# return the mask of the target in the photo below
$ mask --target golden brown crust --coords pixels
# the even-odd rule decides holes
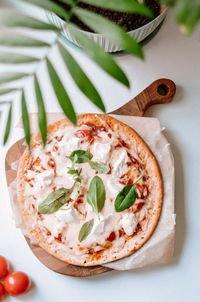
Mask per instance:
[[[115,255],[105,251],[102,256],[91,258],[81,263],[78,255],[76,260],[75,260],[68,257],[68,255],[58,248],[59,244],[55,240],[54,248],[48,244],[46,236],[36,226],[33,230],[32,225],[33,220],[30,214],[29,215],[24,206],[25,199],[24,192],[24,170],[27,165],[30,155],[28,149],[26,149],[20,160],[17,176],[17,185],[18,201],[23,219],[28,230],[40,246],[49,253],[58,258],[66,262],[76,265],[90,266],[113,261],[130,255],[136,252],[150,237],[154,231],[160,218],[163,196],[163,187],[162,178],[158,164],[150,149],[142,139],[133,129],[112,117],[98,114],[83,114],[78,116],[78,124],[81,125],[89,122],[98,126],[103,126],[105,122],[113,131],[118,131],[119,136],[126,136],[129,142],[129,145],[136,145],[139,156],[145,163],[146,170],[150,176],[154,179],[153,193],[155,198],[153,210],[148,218],[148,228],[146,232],[141,234],[141,238],[131,247],[131,237],[128,241],[128,244],[124,250],[119,252],[119,254]],[[71,125],[71,123],[66,119],[62,119],[48,126],[48,133],[51,135],[61,128]],[[37,144],[41,144],[40,135],[36,134],[32,140],[32,149]]]

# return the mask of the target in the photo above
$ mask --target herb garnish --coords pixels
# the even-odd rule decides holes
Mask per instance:
[[[120,191],[115,200],[115,208],[116,212],[120,212],[125,210],[129,208],[133,205],[135,201],[137,196],[137,191],[136,193],[135,185],[143,178],[143,174],[135,183],[131,185],[127,185]]]
[[[51,193],[50,193],[43,202],[40,203],[38,209],[41,214],[48,214],[53,213],[60,209],[64,204],[66,204],[70,197],[72,191],[71,189],[61,188]]]
[[[90,183],[89,190],[87,196],[87,202],[97,214],[99,218],[99,213],[102,209],[104,205],[105,201],[105,188],[103,182],[99,176],[95,176]]]
[[[94,223],[94,219],[91,220],[83,224],[81,228],[79,233],[78,240],[81,242],[87,238],[87,237],[90,233],[93,227]]]

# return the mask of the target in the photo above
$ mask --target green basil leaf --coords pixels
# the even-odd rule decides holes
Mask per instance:
[[[94,223],[94,219],[91,220],[83,224],[81,228],[79,233],[78,240],[81,242],[87,238],[87,237],[90,233],[93,227]]]
[[[68,172],[68,174],[73,174],[71,175],[75,174],[78,174],[78,171],[74,169],[69,169]]]
[[[133,184],[131,185],[127,185],[120,191],[115,200],[115,208],[116,212],[120,212],[125,210],[132,206],[134,203],[136,199],[137,194],[135,189],[135,185]]]
[[[71,189],[61,188],[51,193],[50,193],[44,201],[40,203],[38,209],[41,214],[48,214],[53,213],[60,209],[69,199],[71,194]]]
[[[75,163],[85,163],[89,161],[93,156],[92,154],[83,150],[76,150],[72,152],[69,158],[70,158],[71,161]]]
[[[87,201],[95,212],[98,214],[102,209],[104,205],[105,201],[105,188],[102,180],[99,176],[95,176],[92,180],[90,184],[89,189],[87,196]]]
[[[110,171],[110,167],[109,166],[105,164],[92,161],[89,162],[91,168],[95,170],[99,173],[102,174],[106,174]]]

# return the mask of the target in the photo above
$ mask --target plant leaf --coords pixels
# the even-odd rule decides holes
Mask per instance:
[[[98,92],[82,69],[67,50],[67,49],[62,46],[61,43],[58,43],[58,46],[63,59],[72,77],[76,84],[83,93],[99,108],[104,112],[105,112],[105,108],[101,98]]]
[[[102,209],[104,205],[105,201],[105,188],[103,182],[99,176],[95,176],[90,183],[90,184],[87,196],[87,201],[95,212],[98,214]]]
[[[6,89],[0,89],[0,95],[5,95],[18,90],[17,88],[10,88]]]
[[[44,30],[50,30],[57,31],[60,29],[55,26],[56,25],[48,24],[32,17],[18,12],[5,9],[1,9],[0,12],[0,24],[4,25],[8,27],[22,27],[35,29]]]
[[[24,77],[28,76],[29,75],[25,73],[11,72],[2,72],[4,73],[0,73],[0,84],[2,84],[13,81],[18,80]]]
[[[0,52],[0,63],[7,64],[17,64],[30,63],[38,61],[39,59],[35,57],[25,55],[14,53],[12,53]]]
[[[11,102],[8,114],[6,126],[4,136],[4,142],[3,140],[4,145],[5,145],[8,139],[10,132],[11,125],[12,113],[12,104]]]
[[[38,209],[41,214],[48,214],[53,213],[60,209],[69,199],[71,194],[71,189],[61,188],[51,193],[50,193],[44,201],[40,203]]]
[[[73,9],[73,13],[84,23],[91,28],[97,32],[104,34],[108,39],[117,45],[121,48],[129,53],[139,57],[144,58],[141,46],[120,26],[104,17],[101,16],[92,12],[76,7]]]
[[[69,158],[73,163],[85,163],[89,161],[93,156],[91,153],[83,150],[76,150],[72,152]]]
[[[53,12],[61,17],[65,18],[67,21],[69,17],[69,12],[66,11],[63,7],[56,3],[52,1],[46,0],[22,0],[25,1],[27,3],[29,3],[40,7],[51,12]]]
[[[105,164],[92,161],[89,161],[90,167],[98,172],[98,173],[102,174],[106,174],[110,171],[110,167],[109,166]]]
[[[133,13],[138,14],[145,15],[151,18],[153,17],[151,10],[149,10],[147,6],[141,3],[131,0],[87,0],[82,0],[82,2],[99,7],[104,8],[102,9],[107,9],[116,11],[121,12]]]
[[[87,237],[90,233],[93,227],[94,223],[94,219],[91,219],[91,220],[83,224],[81,228],[79,233],[78,240],[81,242],[87,238]]]
[[[76,2],[72,0],[59,0],[60,2],[73,6],[77,3]]]
[[[21,103],[22,119],[25,135],[25,138],[27,143],[30,149],[31,132],[30,134],[30,125],[28,112],[25,98],[24,91],[22,92]]]
[[[45,147],[47,136],[47,122],[45,108],[43,99],[40,88],[37,77],[35,76],[34,75],[35,90],[37,103],[38,109],[38,122],[42,138],[43,144]]]
[[[79,30],[79,28],[71,24],[68,25],[70,31],[77,41],[79,45],[83,48],[84,52],[106,72],[112,77],[124,85],[128,87],[130,87],[129,81],[123,71],[117,64],[109,53],[103,52],[105,51],[92,40]]]
[[[59,103],[62,109],[65,114],[69,119],[72,123],[76,125],[77,121],[75,112],[70,100],[70,99],[61,82],[53,66],[49,60],[47,58],[47,66],[51,81],[56,95]]]
[[[50,46],[49,43],[44,42],[36,39],[35,38],[31,38],[27,36],[19,34],[19,33],[1,32],[0,33],[0,45],[6,46],[25,47],[43,47]]]
[[[130,185],[127,185],[120,191],[115,200],[115,208],[116,212],[120,212],[125,210],[132,206],[134,203],[136,199],[137,194],[135,188],[134,184]]]

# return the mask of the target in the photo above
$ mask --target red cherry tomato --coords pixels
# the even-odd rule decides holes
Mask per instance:
[[[24,293],[29,289],[30,281],[30,280],[26,274],[22,272],[14,272],[9,274],[8,274],[4,281],[4,287],[7,293],[12,296],[17,296]]]
[[[0,279],[1,279],[5,278],[8,274],[9,270],[9,266],[6,260],[3,256],[0,256]]]
[[[0,283],[0,302],[3,301],[3,296],[4,298],[5,292],[4,287],[2,283]]]

